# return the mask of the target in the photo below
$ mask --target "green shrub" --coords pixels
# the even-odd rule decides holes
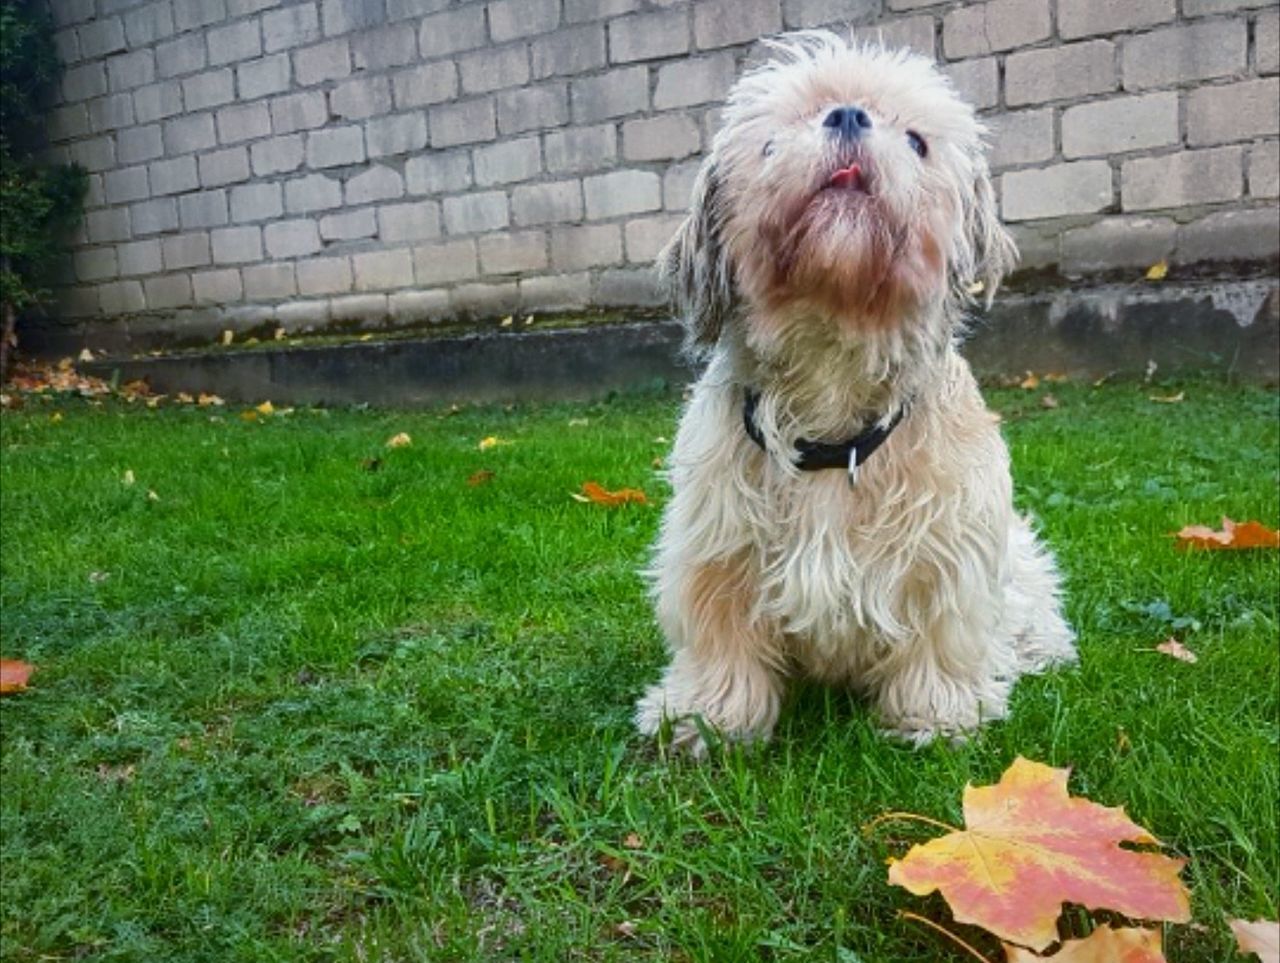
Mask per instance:
[[[59,75],[60,67],[52,39],[53,26],[42,6],[32,0],[0,0],[0,297],[4,326],[0,341],[0,378],[6,373],[18,314],[49,298],[51,281],[66,254],[65,237],[79,219],[88,177],[79,166],[58,166],[40,162],[39,152],[44,144],[44,101]]]

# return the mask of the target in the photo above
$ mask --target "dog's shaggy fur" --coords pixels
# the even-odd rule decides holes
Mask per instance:
[[[914,55],[846,43],[831,33],[809,32],[775,41],[773,61],[745,75],[729,94],[722,127],[696,181],[690,214],[660,260],[694,347],[708,357],[682,418],[669,466],[674,495],[666,510],[652,568],[657,616],[673,655],[663,677],[638,703],[637,726],[650,735],[671,718],[674,741],[700,753],[705,748],[695,716],[731,739],[765,739],[775,725],[787,678],[797,674],[852,686],[873,699],[885,727],[919,744],[939,734],[955,736],[1003,714],[1016,676],[1075,658],[1072,633],[1060,614],[1055,563],[1012,507],[1008,451],[957,345],[965,303],[980,285],[990,298],[1016,253],[998,220],[977,120],[931,63]],[[795,463],[797,438],[842,441],[906,407],[908,413],[853,483],[841,470],[800,471]],[[857,106],[870,126],[841,137],[829,113],[837,106]],[[743,428],[744,393],[759,392],[756,421],[767,447],[762,451]]]

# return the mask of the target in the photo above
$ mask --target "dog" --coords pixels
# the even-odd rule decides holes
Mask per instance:
[[[873,703],[883,728],[919,746],[937,737],[962,738],[982,722],[1003,717],[1015,678],[1075,659],[1074,637],[1060,610],[1060,578],[1052,557],[1013,506],[1008,449],[958,348],[966,309],[980,291],[988,304],[1017,253],[997,214],[979,122],[942,74],[920,57],[812,30],[768,41],[773,59],[742,76],[727,96],[721,127],[696,177],[689,215],[659,257],[659,269],[687,331],[687,348],[707,362],[684,408],[667,471],[672,488],[649,571],[657,617],[672,656],[663,677],[638,700],[637,728],[701,755],[709,730],[735,742],[769,739],[789,680],[798,676],[851,687]]]

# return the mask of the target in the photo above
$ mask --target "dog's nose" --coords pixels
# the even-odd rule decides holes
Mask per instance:
[[[823,121],[823,126],[831,129],[845,139],[856,139],[872,126],[872,120],[865,110],[859,107],[846,105],[834,108],[826,116]]]

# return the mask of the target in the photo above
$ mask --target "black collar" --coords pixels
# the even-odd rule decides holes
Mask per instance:
[[[852,481],[856,476],[857,470],[884,442],[905,416],[906,406],[897,411],[886,423],[874,423],[871,427],[849,440],[837,444],[803,439],[796,440],[795,447],[799,455],[795,463],[800,470],[809,471],[838,468],[848,471]],[[762,449],[767,451],[764,438],[754,418],[760,396],[758,391],[746,389],[743,413],[743,423],[748,436]]]

